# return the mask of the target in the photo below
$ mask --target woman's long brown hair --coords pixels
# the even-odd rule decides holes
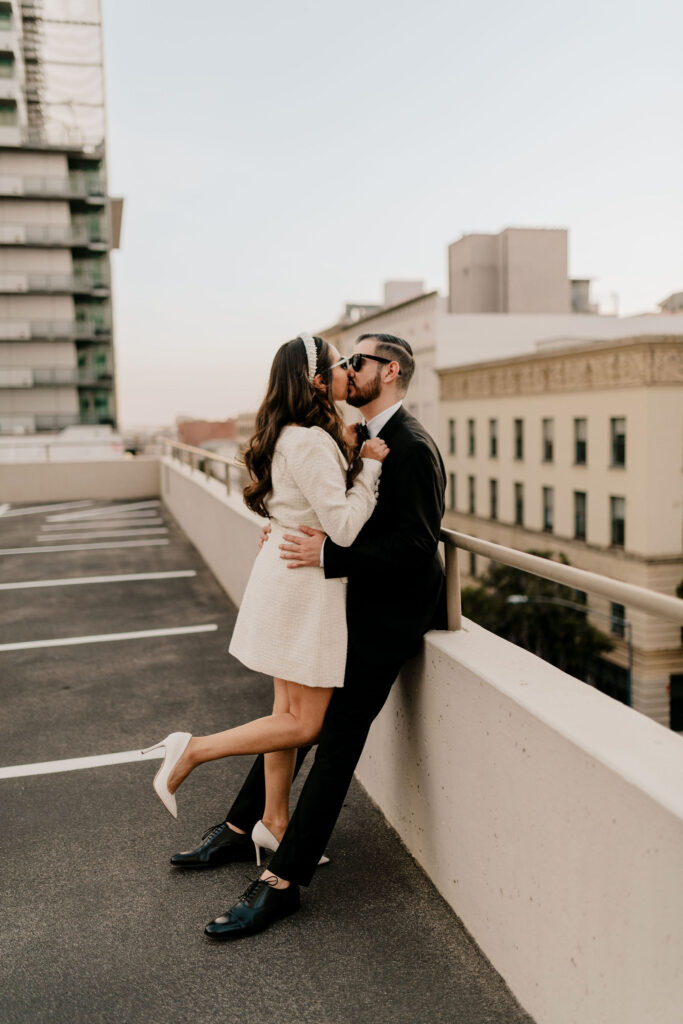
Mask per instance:
[[[243,457],[252,481],[244,488],[244,499],[247,506],[261,516],[269,518],[266,501],[272,490],[272,461],[276,443],[284,426],[292,424],[306,427],[319,426],[328,432],[335,441],[349,464],[346,487],[350,487],[361,468],[362,462],[355,450],[345,441],[343,421],[332,398],[331,348],[322,338],[316,337],[317,373],[321,374],[326,386],[323,390],[318,388],[308,379],[308,360],[304,344],[300,338],[287,342],[280,347],[273,360],[266,395],[257,413],[254,434]]]

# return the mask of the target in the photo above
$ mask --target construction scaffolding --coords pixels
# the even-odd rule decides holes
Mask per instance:
[[[105,120],[101,11],[100,0],[24,0],[20,3],[22,44],[26,89],[27,119],[27,142],[39,145],[73,146],[84,151],[96,151],[104,147]]]

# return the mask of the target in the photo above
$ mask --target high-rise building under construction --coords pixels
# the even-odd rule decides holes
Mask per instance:
[[[0,0],[0,435],[54,431],[75,424],[117,424],[111,305],[110,250],[118,245],[121,204],[107,196],[102,26],[100,0]]]

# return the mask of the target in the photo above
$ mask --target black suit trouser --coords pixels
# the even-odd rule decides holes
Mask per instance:
[[[383,706],[403,663],[373,665],[349,648],[346,666],[344,686],[334,690],[323,724],[314,761],[283,839],[268,868],[281,878],[304,885],[309,884],[334,828],[368,735],[371,724]],[[263,758],[260,754],[253,765],[227,817],[232,824],[248,832],[262,815],[265,801],[265,787]],[[310,748],[301,748],[297,758],[297,771]]]

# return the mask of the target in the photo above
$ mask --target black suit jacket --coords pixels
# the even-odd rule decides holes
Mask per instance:
[[[350,547],[340,547],[327,538],[324,549],[324,571],[327,578],[348,576],[347,617],[350,646],[365,659],[378,664],[402,662],[417,652],[422,637],[430,628],[446,628],[445,574],[438,548],[440,528],[444,512],[445,474],[443,463],[436,444],[418,420],[401,406],[379,433],[391,450],[383,464],[377,504],[374,512]]]

